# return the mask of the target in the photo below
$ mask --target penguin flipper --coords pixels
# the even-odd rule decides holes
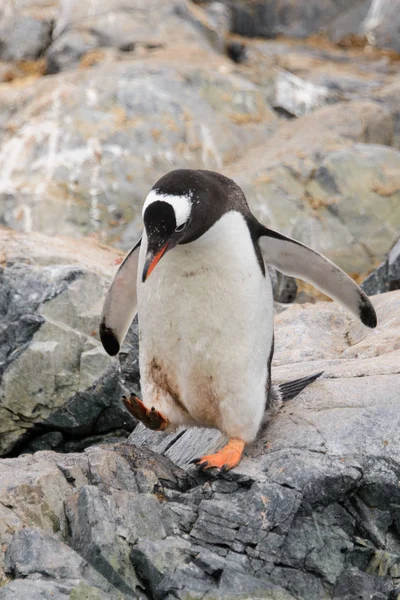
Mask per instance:
[[[327,258],[305,245],[297,241],[265,227],[261,225],[260,235],[258,241],[265,262],[273,266],[285,274],[302,279],[310,283],[325,294],[341,303],[360,319],[363,324],[371,328],[377,327],[377,319],[375,311],[368,297],[354,281],[344,272]]]
[[[103,308],[101,318],[100,329],[99,327],[101,341],[107,353],[113,356],[117,354],[134,317],[137,311],[137,273],[138,269],[139,253],[141,242],[141,237],[137,243],[124,260],[116,274],[106,297]]]

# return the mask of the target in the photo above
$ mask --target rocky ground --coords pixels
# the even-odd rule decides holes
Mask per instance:
[[[242,185],[257,216],[286,233],[313,245],[353,274],[365,274],[382,261],[397,237],[400,226],[400,157],[399,64],[397,0],[359,0],[350,11],[334,0],[252,2],[245,0],[194,4],[188,1],[62,0],[5,0],[0,11],[0,115],[0,222],[23,232],[36,231],[51,235],[95,234],[99,239],[127,249],[135,240],[140,228],[140,208],[147,192],[160,175],[177,166],[214,168],[232,176]],[[267,25],[275,39],[241,38],[236,33],[267,35]],[[312,35],[311,40],[290,39],[281,35]]]
[[[143,0],[7,0],[0,5],[0,404],[0,600],[75,600],[139,598],[150,599],[400,600],[400,341],[400,205],[399,0],[358,0],[349,7],[338,0],[226,0],[218,2]],[[376,330],[366,330],[335,303],[282,305],[296,296],[296,283],[273,272],[277,314],[273,380],[278,383],[322,371],[322,377],[284,407],[261,434],[236,470],[217,476],[197,473],[190,460],[224,442],[218,432],[195,430],[168,435],[152,433],[137,425],[120,402],[122,394],[139,391],[137,324],[133,324],[118,361],[105,355],[97,334],[103,298],[116,269],[140,230],[140,210],[145,196],[157,177],[178,166],[214,168],[232,177],[243,187],[254,211],[262,221],[319,249],[358,279],[373,298],[380,322]],[[298,300],[310,299],[310,289],[301,285]]]
[[[218,477],[197,473],[190,460],[223,442],[218,432],[198,430],[166,435],[149,432],[139,425],[126,442],[88,447],[83,453],[61,454],[49,450],[0,461],[0,552],[1,600],[24,598],[214,598],[239,599],[252,598],[321,600],[325,598],[391,600],[400,597],[399,487],[400,469],[399,447],[400,325],[399,316],[400,290],[373,297],[379,320],[378,330],[366,330],[334,303],[293,304],[276,316],[276,351],[273,369],[274,382],[281,382],[323,370],[323,376],[282,409],[248,452],[239,467]],[[111,365],[93,386],[55,412],[40,427],[38,410],[25,417],[22,407],[14,412],[14,431],[23,428],[36,432],[30,442],[33,451],[46,436],[36,434],[42,428],[54,429],[57,415],[66,414],[72,418],[65,431],[61,419],[57,423],[59,439],[67,439],[75,413],[89,411],[88,428],[95,410],[113,411],[116,420],[123,410],[106,386],[114,380],[115,365]],[[47,327],[50,312],[54,326],[78,335],[67,322],[73,301],[73,287],[88,285],[89,273],[82,274],[46,303],[50,310],[28,344],[27,349],[58,342],[35,341]],[[100,271],[111,258],[108,251],[81,243],[78,251],[88,257],[99,256],[96,266]],[[58,256],[73,264],[77,249],[59,241]],[[53,376],[42,378],[47,362],[43,354],[34,371],[42,372],[41,381],[53,386]],[[57,302],[63,305],[64,323],[56,315]],[[100,353],[95,336],[90,350],[80,351]],[[76,318],[83,321],[89,316],[84,311]]]

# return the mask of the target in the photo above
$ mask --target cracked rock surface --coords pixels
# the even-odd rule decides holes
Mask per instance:
[[[400,378],[399,318],[400,290],[373,297],[380,327],[371,331],[358,324],[333,302],[291,306],[276,316],[276,351],[272,369],[275,383],[321,371],[325,374],[280,410],[249,448],[239,466],[225,475],[198,473],[189,460],[222,444],[223,440],[217,431],[196,429],[169,434],[154,433],[138,425],[126,442],[87,448],[83,453],[59,454],[49,451],[0,460],[0,599],[31,598],[76,598],[225,599],[266,598],[276,600],[368,600],[396,600],[400,592],[400,423],[399,400]]]
[[[110,432],[125,437],[133,427],[134,421],[121,405],[120,398],[123,391],[119,365],[104,353],[98,337],[98,322],[103,300],[120,256],[114,251],[85,241],[79,242],[50,238],[38,234],[22,235],[0,227],[0,456],[30,444],[31,451],[48,448],[72,450],[78,438],[106,436]],[[129,364],[127,376],[132,386],[139,378],[134,359]]]

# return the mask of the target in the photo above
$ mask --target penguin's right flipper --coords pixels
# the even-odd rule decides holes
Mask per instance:
[[[103,345],[107,353],[113,356],[117,354],[135,315],[137,311],[137,273],[138,269],[139,253],[141,242],[141,237],[137,243],[124,260],[116,274],[105,300],[101,316],[100,331],[100,337]]]
[[[324,373],[319,371],[319,373],[284,383],[278,385],[278,390],[281,396],[280,401],[287,401],[292,399],[297,396],[300,392],[317,379]]]
[[[258,240],[264,261],[285,274],[305,280],[327,295],[341,303],[360,319],[364,325],[373,328],[377,326],[377,319],[375,311],[368,297],[354,281],[338,267],[324,256],[303,244],[268,228],[259,223]]]

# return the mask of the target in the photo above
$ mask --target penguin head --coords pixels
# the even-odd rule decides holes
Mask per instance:
[[[179,169],[170,172],[157,181],[147,197],[143,207],[143,218],[148,244],[148,249],[142,276],[142,282],[147,279],[165,253],[179,244],[188,244],[200,238],[226,211],[240,207],[243,213],[250,214],[246,200],[242,191],[233,181],[222,175],[211,171],[203,170]]]
[[[143,283],[147,279],[165,253],[173,248],[185,239],[185,235],[191,221],[191,197],[190,193],[183,195],[176,195],[164,194],[157,190],[152,189],[147,198],[143,208],[143,219],[147,237],[147,254],[143,271],[142,278]]]

